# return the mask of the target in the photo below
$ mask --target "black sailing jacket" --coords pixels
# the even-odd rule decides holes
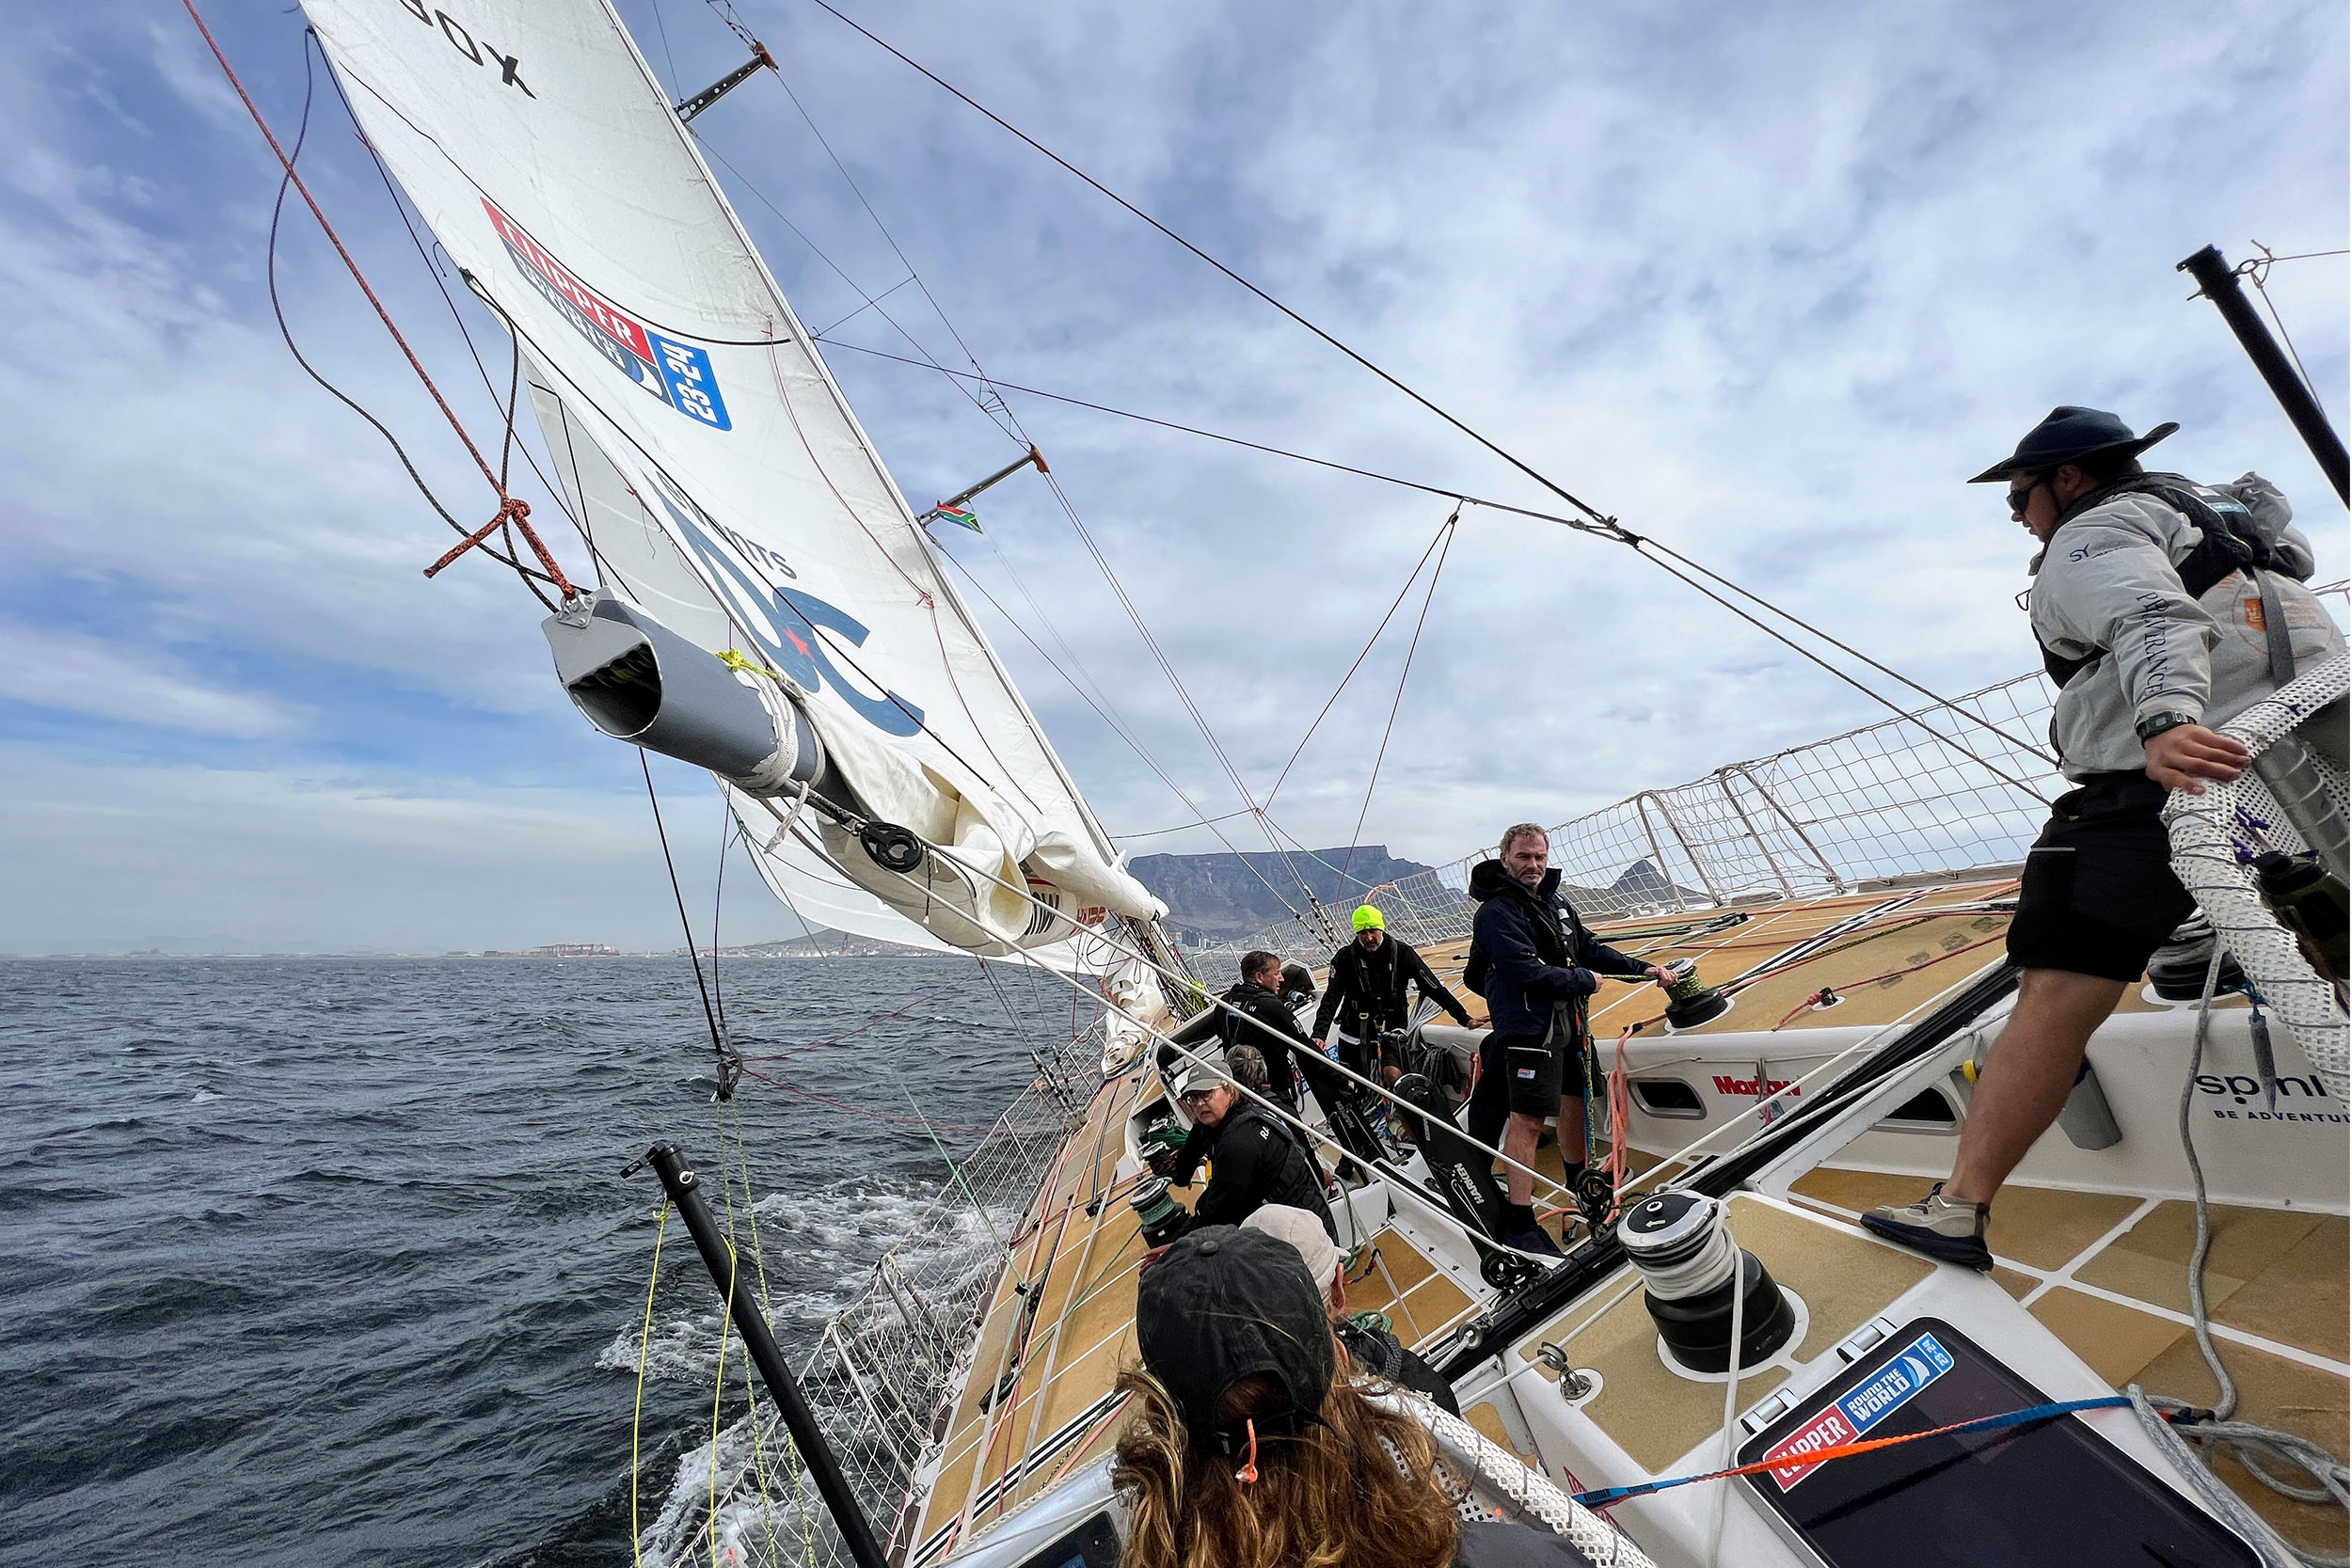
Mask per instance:
[[[1379,947],[1369,952],[1353,939],[1333,954],[1328,977],[1311,1032],[1315,1038],[1326,1038],[1334,1019],[1355,1037],[1364,1037],[1364,1030],[1403,1029],[1408,1019],[1406,989],[1416,985],[1422,997],[1435,1002],[1466,1027],[1470,1015],[1413,946],[1385,934]]]
[[[1489,860],[1472,868],[1469,893],[1481,904],[1473,922],[1473,942],[1464,982],[1487,999],[1492,1028],[1499,1034],[1543,1035],[1549,1027],[1552,1003],[1580,1001],[1597,990],[1597,974],[1629,978],[1646,976],[1647,966],[1597,940],[1559,892],[1560,869],[1549,869],[1538,889],[1531,890],[1510,876],[1499,860]]]

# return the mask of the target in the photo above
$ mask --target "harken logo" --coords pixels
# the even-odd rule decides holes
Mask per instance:
[[[729,430],[731,423],[707,352],[651,330],[581,282],[486,198],[482,204],[524,277],[597,352],[644,391],[712,429]]]

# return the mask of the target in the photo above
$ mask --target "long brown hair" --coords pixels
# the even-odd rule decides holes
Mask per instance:
[[[1221,1456],[1189,1446],[1182,1417],[1167,1390],[1147,1371],[1133,1368],[1122,1374],[1117,1387],[1131,1396],[1132,1418],[1117,1447],[1113,1481],[1133,1505],[1133,1517],[1120,1568],[1442,1568],[1453,1561],[1460,1532],[1454,1501],[1461,1487],[1438,1464],[1431,1440],[1417,1420],[1373,1404],[1343,1375],[1331,1384],[1315,1423],[1295,1437],[1260,1436],[1255,1458],[1258,1479],[1246,1484],[1236,1477],[1248,1455]],[[1251,1379],[1230,1392],[1219,1414],[1239,1421],[1257,1398],[1277,1392],[1268,1380]]]

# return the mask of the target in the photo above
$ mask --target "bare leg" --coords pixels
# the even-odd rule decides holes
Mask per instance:
[[[2059,970],[2026,970],[2021,976],[2019,1001],[1989,1054],[1971,1101],[1945,1196],[1956,1202],[1989,1203],[2019,1161],[2057,1117],[2073,1086],[2089,1037],[2112,1011],[2125,990],[2124,983]]]
[[[1542,1117],[1512,1112],[1504,1132],[1502,1151],[1514,1164],[1505,1166],[1505,1180],[1510,1203],[1528,1206],[1533,1199],[1533,1177],[1526,1167],[1533,1167],[1543,1125]]]
[[[1564,1096],[1560,1103],[1557,1125],[1559,1145],[1564,1166],[1573,1166],[1584,1163],[1587,1144],[1586,1103],[1582,1096]]]

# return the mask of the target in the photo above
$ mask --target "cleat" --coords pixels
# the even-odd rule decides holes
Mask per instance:
[[[1942,1197],[1943,1183],[1937,1182],[1925,1197],[1910,1205],[1879,1207],[1861,1216],[1861,1225],[1874,1235],[1937,1259],[1981,1271],[1991,1269],[1994,1260],[1983,1240],[1990,1205],[1960,1203]]]

